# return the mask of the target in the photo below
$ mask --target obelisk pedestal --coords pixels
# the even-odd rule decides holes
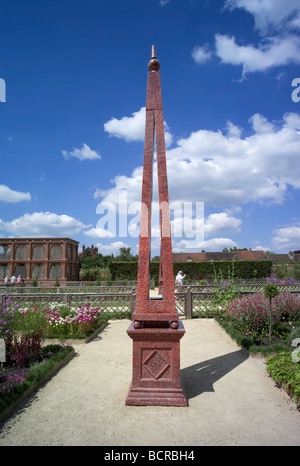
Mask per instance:
[[[145,328],[135,329],[133,321],[127,331],[128,335],[133,339],[133,376],[126,402],[127,405],[142,405],[181,406],[187,406],[187,401],[183,393],[180,382],[180,340],[183,336],[185,332],[181,321],[177,329],[167,328]]]

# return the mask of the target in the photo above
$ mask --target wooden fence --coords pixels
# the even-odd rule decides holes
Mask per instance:
[[[1,294],[1,302],[2,306],[7,300],[8,295],[15,306],[16,304],[24,309],[37,305],[42,305],[46,307],[52,307],[66,306],[70,309],[88,305],[99,308],[104,312],[130,312],[131,314],[134,312],[135,298],[135,292],[105,293],[77,293],[44,293],[40,294],[36,293],[21,294],[15,293],[11,295]]]
[[[136,288],[131,286],[123,285],[115,285],[109,286],[102,285],[94,287],[90,286],[85,288],[69,286],[53,288],[50,293],[48,289],[41,289],[34,287],[11,287],[7,288],[1,287],[0,292],[1,305],[3,305],[9,296],[13,303],[24,308],[40,304],[47,306],[66,306],[73,308],[90,304],[91,306],[100,308],[105,312],[129,312],[132,316],[135,308]],[[203,316],[212,317],[216,314],[225,309],[225,305],[219,304],[216,300],[218,287],[208,286],[198,286],[183,286],[175,290],[175,295],[177,311],[181,318],[191,319],[196,316]],[[263,290],[263,284],[252,284],[235,286],[241,296],[256,293]],[[281,291],[286,291],[294,293],[300,293],[300,284],[293,284],[291,285],[278,285]]]

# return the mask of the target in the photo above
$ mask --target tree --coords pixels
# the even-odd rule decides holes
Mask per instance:
[[[121,247],[119,250],[119,255],[114,259],[117,261],[127,262],[130,261],[135,261],[138,259],[138,255],[134,256],[131,254],[131,248],[129,247]]]
[[[157,255],[157,256],[152,257],[151,262],[159,262],[160,260],[160,256]]]

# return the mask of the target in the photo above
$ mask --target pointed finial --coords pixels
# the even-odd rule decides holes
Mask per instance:
[[[160,68],[160,64],[156,57],[156,52],[155,47],[156,46],[152,45],[152,55],[151,59],[148,64],[148,67],[150,71],[158,71]]]
[[[152,45],[152,54],[151,58],[156,58],[156,54],[155,45]]]

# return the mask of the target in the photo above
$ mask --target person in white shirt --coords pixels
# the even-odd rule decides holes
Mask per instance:
[[[185,274],[184,276],[182,271],[179,271],[176,277],[175,284],[178,285],[182,285],[183,283],[183,281],[186,275]]]

